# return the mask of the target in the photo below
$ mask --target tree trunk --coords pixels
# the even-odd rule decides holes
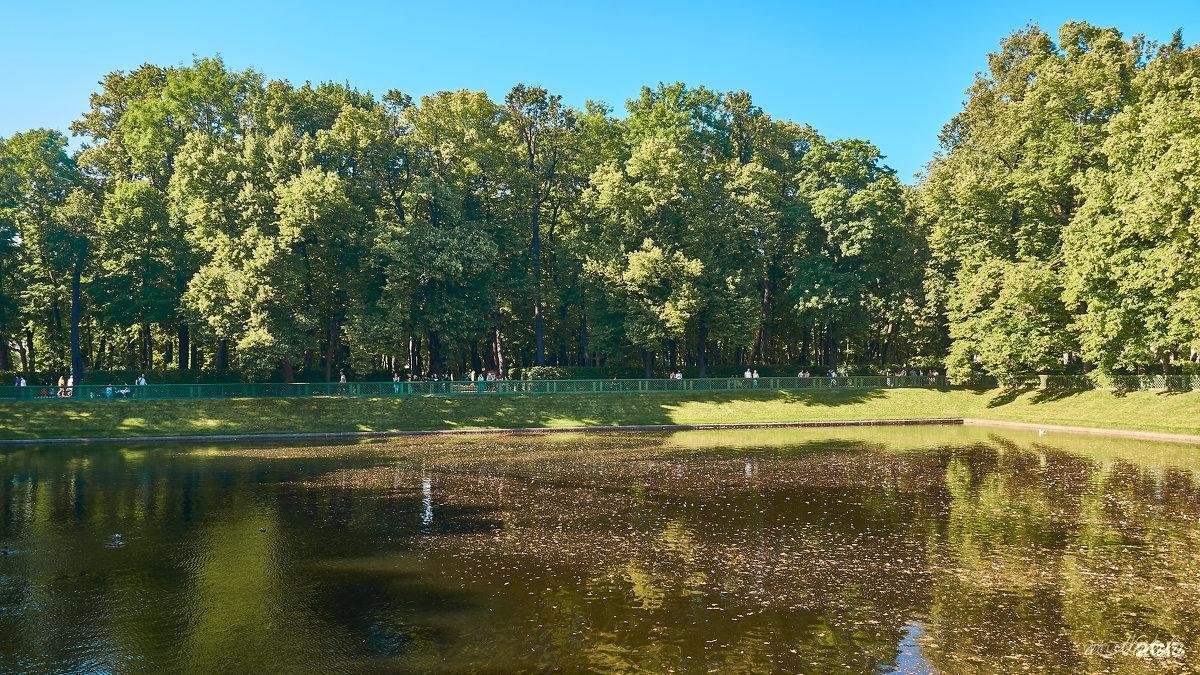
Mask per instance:
[[[228,340],[224,338],[218,340],[215,358],[215,369],[219,371],[228,371]]]
[[[498,372],[498,368],[495,359],[495,353],[492,342],[492,338],[489,332],[487,340],[481,355],[481,364],[482,368],[485,372]]]
[[[11,370],[11,347],[7,336],[0,336],[0,370],[7,371]]]
[[[532,229],[531,257],[533,265],[534,287],[534,326],[535,348],[535,364],[540,366],[545,364],[544,333],[544,323],[542,313],[541,290],[541,250],[540,227],[540,199],[534,202],[531,219]]]
[[[670,369],[673,373],[677,368],[677,342],[674,338],[668,341],[668,356]]]
[[[888,366],[894,349],[894,342],[896,331],[896,327],[895,323],[889,323],[886,330],[884,337],[881,343],[879,355],[879,364],[882,368]]]
[[[836,369],[838,362],[838,350],[839,346],[837,336],[836,324],[829,324],[826,329],[826,334],[824,360],[824,365],[830,369]]]
[[[37,369],[35,345],[34,344],[34,337],[32,329],[33,328],[27,327],[25,332],[26,344],[26,351],[28,355],[28,364],[27,371],[32,375]]]
[[[153,356],[152,349],[152,330],[150,322],[143,322],[141,329],[141,361],[142,369],[147,370],[151,369]]]
[[[105,362],[104,360],[106,351],[108,346],[106,336],[102,334],[100,337],[95,359],[93,363],[93,369],[99,371],[104,369]]]
[[[434,331],[429,331],[427,335],[429,356],[429,368],[430,374],[442,375],[444,371],[444,360],[439,335]]]
[[[567,339],[568,330],[567,327],[567,316],[568,308],[566,302],[561,302],[559,306],[559,318],[557,331],[559,347],[558,345],[557,365],[562,366],[567,365],[568,358]]]
[[[186,323],[181,323],[178,328],[178,369],[182,371],[189,370],[191,365],[190,358],[191,353],[189,325]]]
[[[586,366],[588,346],[588,323],[586,313],[581,312],[580,317],[580,322],[578,346],[578,362],[580,366]]]
[[[421,352],[422,346],[421,339],[413,334],[409,341],[409,371],[412,376],[419,376],[422,372],[422,363]]]
[[[706,345],[708,334],[708,329],[705,315],[700,315],[697,330],[697,346],[696,357],[698,373],[698,377],[704,378],[708,376],[708,366],[706,358]]]
[[[58,335],[62,335],[62,322],[61,311],[57,297],[52,302],[50,306],[51,320],[51,324],[53,332]]]
[[[76,261],[72,277],[71,315],[70,328],[71,371],[75,384],[83,384],[85,377],[84,365],[79,336],[79,327],[82,308],[81,285],[81,279],[83,263],[83,258],[81,255]]]
[[[498,374],[501,378],[506,375],[505,368],[506,366],[504,356],[502,326],[502,318],[500,312],[496,311],[494,315],[493,336],[493,351]]]
[[[757,332],[752,359],[755,363],[766,364],[769,357],[768,351],[770,337],[769,333],[770,311],[772,296],[771,282],[769,271],[764,271],[763,288],[760,309],[760,324]]]
[[[291,360],[285,357],[281,362],[282,377],[284,382],[290,384],[295,381],[293,364]]]
[[[333,378],[333,364],[339,350],[338,337],[338,330],[335,324],[331,322],[327,336],[326,349],[324,357],[324,374],[326,382],[331,382]]]

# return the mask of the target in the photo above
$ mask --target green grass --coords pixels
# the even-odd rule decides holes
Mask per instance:
[[[0,404],[0,438],[123,437],[146,435],[238,434],[242,433],[370,431],[659,424],[742,423],[948,417],[969,417],[1038,423],[1200,434],[1200,393],[1138,392],[1122,395],[1099,391],[1059,394],[1043,392],[1008,393],[995,391],[896,389],[892,390],[818,390],[803,392],[770,391],[711,394],[630,394],[384,399],[261,399],[94,402],[33,402]]]

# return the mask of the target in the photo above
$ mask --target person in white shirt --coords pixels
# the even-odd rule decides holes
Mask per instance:
[[[744,371],[743,377],[746,379],[751,379],[752,377],[752,371],[748,368]]]

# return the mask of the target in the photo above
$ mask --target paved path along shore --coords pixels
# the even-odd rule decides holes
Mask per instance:
[[[1059,433],[1097,435],[1135,439],[1200,444],[1200,435],[1183,434],[1077,426],[1039,424],[1033,423],[970,418],[965,418],[960,422],[965,425],[1036,430],[1048,433]]]
[[[868,426],[917,426],[964,425],[1035,430],[1046,433],[1087,434],[1135,439],[1200,444],[1200,435],[1196,435],[1003,421],[973,418],[912,418],[789,422],[635,425],[451,429],[437,430],[279,433],[244,434],[182,435],[32,439],[0,439],[0,446],[87,445],[103,444],[112,445],[164,443],[226,443],[304,441],[339,441],[380,438],[469,435],[529,435],[567,433],[664,432],[711,430],[863,427]]]
[[[377,438],[459,435],[528,435],[562,433],[661,432],[700,430],[839,427],[938,425],[962,425],[962,418],[929,418],[925,419],[900,419],[743,423],[635,425],[608,425],[507,428],[478,428],[430,430],[342,432],[325,432],[148,436],[33,439],[0,439],[0,447],[9,446],[157,443],[215,443],[273,441],[349,440]]]

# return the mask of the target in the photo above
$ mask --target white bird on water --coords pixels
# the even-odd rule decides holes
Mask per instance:
[[[1045,435],[1046,431],[1045,429],[1038,429],[1038,437],[1043,436]]]

